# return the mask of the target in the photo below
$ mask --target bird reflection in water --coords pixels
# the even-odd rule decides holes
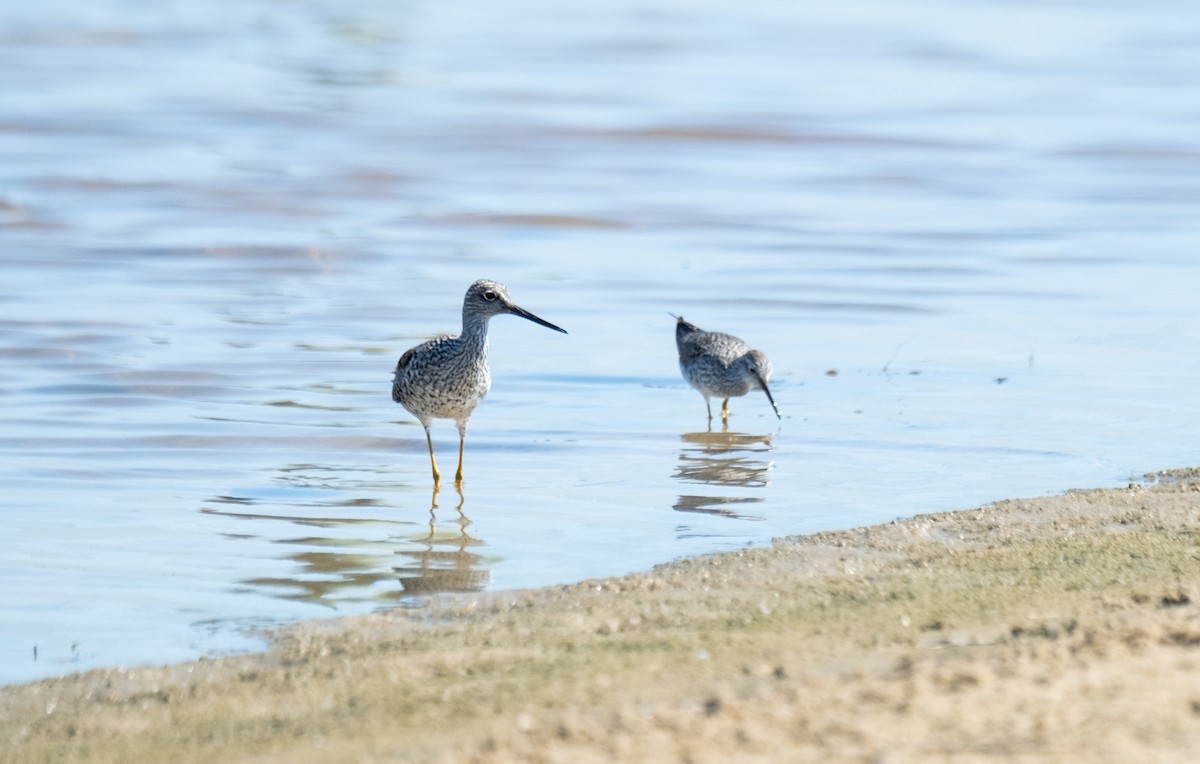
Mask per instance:
[[[485,543],[469,535],[467,530],[471,523],[463,512],[464,498],[461,485],[455,485],[459,500],[455,510],[456,516],[449,522],[438,525],[438,488],[435,484],[429,512],[428,533],[423,538],[413,539],[414,548],[397,551],[396,554],[409,558],[407,564],[394,567],[403,591],[408,594],[421,595],[442,592],[468,592],[484,590],[490,579],[489,571],[480,567],[485,557],[469,550]]]
[[[680,437],[685,446],[680,450],[679,463],[674,476],[686,483],[742,488],[759,488],[768,485],[772,463],[761,455],[770,453],[774,436],[729,432],[726,428],[719,432],[712,431],[685,433]],[[681,495],[673,507],[676,511],[699,513],[746,520],[760,520],[764,518],[737,511],[739,506],[764,502],[762,497],[732,496],[706,496],[687,494]]]
[[[730,486],[759,487],[767,485],[771,462],[756,455],[770,452],[773,438],[771,434],[753,435],[723,431],[685,433],[681,437],[686,446],[680,452],[680,462],[675,477],[688,482]]]
[[[728,507],[732,505],[760,503],[764,500],[759,497],[712,497],[689,495],[684,495],[672,506],[676,511],[715,515],[744,520],[764,520],[762,516],[744,514]]]
[[[285,574],[242,579],[239,584],[247,589],[283,599],[302,601],[333,608],[349,603],[393,604],[404,598],[441,591],[470,591],[483,589],[490,582],[490,573],[480,567],[486,558],[470,550],[485,543],[467,534],[470,522],[464,514],[461,489],[457,507],[449,511],[438,509],[436,489],[427,515],[418,521],[397,519],[394,508],[381,499],[355,498],[331,500],[309,496],[276,514],[277,495],[269,499],[240,496],[220,496],[210,499],[211,506],[201,509],[202,514],[236,523],[237,527],[226,524],[222,533],[232,541],[265,541],[289,548],[284,558],[295,566]],[[302,485],[294,479],[288,487],[301,492],[312,485],[312,480]]]
[[[273,529],[281,521],[292,527],[321,530],[325,532],[272,538],[266,536],[271,542],[297,548],[285,557],[298,566],[298,570],[286,576],[257,577],[241,580],[242,585],[281,598],[334,607],[343,602],[394,599],[396,594],[380,587],[389,580],[391,571],[386,562],[392,545],[382,539],[375,541],[362,538],[363,532],[368,527],[403,525],[392,521],[374,519],[329,516],[327,506],[321,515],[298,516],[234,510],[221,510],[209,507],[200,511],[206,515],[235,519],[266,530]],[[223,496],[211,500],[215,503],[234,504],[249,507],[258,504],[258,499]],[[227,533],[227,538],[251,540],[265,538],[262,532]]]

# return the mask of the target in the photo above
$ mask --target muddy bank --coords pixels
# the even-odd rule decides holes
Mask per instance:
[[[1200,472],[1187,469],[1118,490],[1077,491],[1050,498],[1001,502],[978,510],[922,516],[882,526],[784,540],[769,548],[692,559],[641,574],[550,589],[442,599],[425,610],[306,624],[282,632],[269,654],[146,669],[99,671],[0,690],[0,761],[277,761],[281,762],[440,761],[889,761],[1191,761],[1200,755]]]

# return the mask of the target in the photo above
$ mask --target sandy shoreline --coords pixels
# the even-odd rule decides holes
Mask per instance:
[[[638,574],[564,587],[444,598],[428,609],[310,623],[285,630],[270,653],[134,670],[102,670],[0,689],[0,761],[345,762],[676,761],[1193,761],[1200,755],[1200,470],[1180,470],[1124,489],[1077,491],[1050,498],[1004,501],[978,510],[928,515],[880,526],[783,540],[768,548],[701,557]]]

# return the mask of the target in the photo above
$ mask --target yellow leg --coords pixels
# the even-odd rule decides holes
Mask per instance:
[[[440,473],[437,466],[429,428],[427,425],[425,429],[432,469],[432,473],[435,487],[440,484]]]
[[[729,419],[730,413],[728,407],[728,403],[729,399],[725,398],[722,405],[722,419],[725,420]]]
[[[463,456],[465,444],[465,436],[460,435],[460,445],[458,463],[455,480],[456,485],[461,485],[463,478]]]

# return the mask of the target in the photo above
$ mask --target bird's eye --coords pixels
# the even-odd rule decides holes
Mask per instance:
[[[494,301],[497,299],[497,295],[495,291],[489,290],[484,292],[483,296],[485,300],[490,301]]]

